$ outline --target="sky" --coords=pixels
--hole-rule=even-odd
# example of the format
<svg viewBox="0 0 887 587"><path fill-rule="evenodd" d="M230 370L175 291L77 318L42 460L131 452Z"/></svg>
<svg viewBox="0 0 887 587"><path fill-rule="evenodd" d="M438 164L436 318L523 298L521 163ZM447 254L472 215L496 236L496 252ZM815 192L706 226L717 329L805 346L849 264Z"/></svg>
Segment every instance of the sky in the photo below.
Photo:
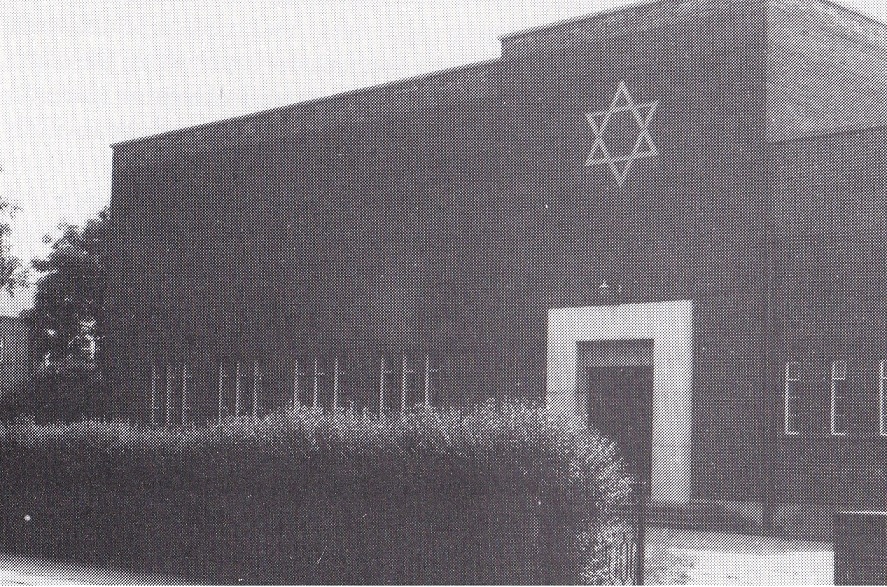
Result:
<svg viewBox="0 0 887 587"><path fill-rule="evenodd" d="M627 4L624 0L527 0L508 2L477 0L437 0L429 3L404 0L299 0L215 1L5 0L0 15L0 197L19 204L12 235L13 252L26 261L49 251L43 235L57 236L59 222L82 223L110 202L112 143L253 112L500 56L499 35ZM11 299L0 295L0 314L13 314L30 304L32 296L23 291ZM871 0L842 3L881 20L887 20L887 7Z"/></svg>

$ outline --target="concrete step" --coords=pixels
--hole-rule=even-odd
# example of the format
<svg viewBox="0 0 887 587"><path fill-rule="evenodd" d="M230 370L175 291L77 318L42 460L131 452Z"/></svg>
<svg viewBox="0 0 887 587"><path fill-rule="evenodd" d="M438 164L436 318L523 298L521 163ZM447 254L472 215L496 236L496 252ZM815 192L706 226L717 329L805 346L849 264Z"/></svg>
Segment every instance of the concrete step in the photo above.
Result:
<svg viewBox="0 0 887 587"><path fill-rule="evenodd" d="M698 500L693 500L685 504L670 504L654 503L649 505L646 510L646 524L653 526L693 530L713 530L735 532L746 532L760 529L760 523L755 518L754 513L738 511L735 505L716 501Z"/></svg>

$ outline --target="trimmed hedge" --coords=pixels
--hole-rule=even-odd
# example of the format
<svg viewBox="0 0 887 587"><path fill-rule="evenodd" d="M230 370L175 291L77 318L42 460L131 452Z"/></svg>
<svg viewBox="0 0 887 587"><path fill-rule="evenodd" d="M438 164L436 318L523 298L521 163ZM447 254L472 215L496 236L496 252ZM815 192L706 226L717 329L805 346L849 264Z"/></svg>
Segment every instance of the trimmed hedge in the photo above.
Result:
<svg viewBox="0 0 887 587"><path fill-rule="evenodd" d="M619 523L615 513L628 496L630 483L610 441L552 415L541 407L489 403L466 410L424 410L380 417L357 413L290 412L273 415L257 422L242 418L204 429L157 429L123 422L40 425L24 420L0 427L0 465L2 469L0 535L3 546L23 554L57 556L216 583L569 583L599 581L604 577L589 556L590 545Z"/></svg>

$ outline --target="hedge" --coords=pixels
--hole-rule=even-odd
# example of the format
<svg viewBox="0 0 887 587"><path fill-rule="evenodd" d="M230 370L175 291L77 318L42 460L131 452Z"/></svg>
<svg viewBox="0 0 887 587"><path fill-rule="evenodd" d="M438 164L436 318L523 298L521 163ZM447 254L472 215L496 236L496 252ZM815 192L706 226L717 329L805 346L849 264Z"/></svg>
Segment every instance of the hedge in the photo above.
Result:
<svg viewBox="0 0 887 587"><path fill-rule="evenodd" d="M3 474L0 490L0 541L5 549L28 555L51 556L215 583L569 583L606 580L590 556L590 544L613 531L618 511L630 493L630 482L611 442L533 405L489 403L465 410L427 410L380 416L352 412L324 413L308 410L275 414L261 420L235 419L208 428L164 429L123 422L100 422L42 425L23 420L0 426L0 464Z"/></svg>

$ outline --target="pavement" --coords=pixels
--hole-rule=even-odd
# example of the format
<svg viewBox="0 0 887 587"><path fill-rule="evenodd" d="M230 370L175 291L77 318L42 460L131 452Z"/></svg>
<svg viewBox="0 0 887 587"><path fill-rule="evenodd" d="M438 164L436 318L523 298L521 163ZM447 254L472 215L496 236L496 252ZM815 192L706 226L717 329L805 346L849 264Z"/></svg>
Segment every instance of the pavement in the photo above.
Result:
<svg viewBox="0 0 887 587"><path fill-rule="evenodd" d="M733 533L649 527L646 536L647 567L646 582L652 584L784 585L802 584L833 584L834 551L831 543L757 536ZM186 583L175 577L139 574L126 571L0 553L0 585L180 585Z"/></svg>
<svg viewBox="0 0 887 587"><path fill-rule="evenodd" d="M650 583L669 584L681 583L694 584L758 585L833 584L834 552L832 543L758 536L726 532L699 531L654 527L648 528L645 544L648 555L645 560L656 563L648 566L646 577Z"/></svg>
<svg viewBox="0 0 887 587"><path fill-rule="evenodd" d="M0 553L0 585L158 585L180 585L185 583L173 577L139 574L125 571L51 560Z"/></svg>

